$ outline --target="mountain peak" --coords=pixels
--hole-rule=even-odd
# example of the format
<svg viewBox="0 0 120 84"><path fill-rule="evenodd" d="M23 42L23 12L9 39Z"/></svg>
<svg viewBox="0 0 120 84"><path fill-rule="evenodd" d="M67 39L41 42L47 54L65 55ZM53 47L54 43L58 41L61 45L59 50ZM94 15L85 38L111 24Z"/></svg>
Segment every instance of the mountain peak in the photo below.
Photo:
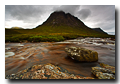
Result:
<svg viewBox="0 0 120 84"><path fill-rule="evenodd" d="M59 11L55 11L51 14L59 14L68 15L72 15L69 13L65 13L65 12L61 10Z"/></svg>
<svg viewBox="0 0 120 84"><path fill-rule="evenodd" d="M53 26L51 27L58 26L62 26L60 25L64 26L77 27L85 26L83 22L76 17L70 14L71 13L66 13L63 11L56 11L52 13L51 13L48 19L41 25L39 26L46 26L44 25L49 26ZM38 25L37 27L39 27Z"/></svg>
<svg viewBox="0 0 120 84"><path fill-rule="evenodd" d="M106 34L102 32L105 32L100 29L100 28L96 30L95 28L95 30L86 26L82 21L73 15L69 13L65 13L64 11L56 11L52 13L51 13L47 20L41 25L40 25L36 27L37 31L40 30L44 30L45 29L47 33L48 31L53 32L54 31L59 32L63 30L63 31L75 33L75 31L80 33L80 32L84 34L85 33L92 35L90 34L95 33Z"/></svg>
<svg viewBox="0 0 120 84"><path fill-rule="evenodd" d="M65 14L65 12L61 10L62 11L55 11L51 14L57 13L61 13Z"/></svg>

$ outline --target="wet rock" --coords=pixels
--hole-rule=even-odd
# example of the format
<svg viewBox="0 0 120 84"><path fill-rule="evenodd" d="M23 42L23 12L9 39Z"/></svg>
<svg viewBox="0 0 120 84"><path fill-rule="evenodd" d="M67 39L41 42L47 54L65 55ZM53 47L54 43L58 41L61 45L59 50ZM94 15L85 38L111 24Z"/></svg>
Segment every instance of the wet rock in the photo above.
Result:
<svg viewBox="0 0 120 84"><path fill-rule="evenodd" d="M97 77L99 78L97 79L115 79L115 67L107 65L107 64L100 63L100 66L102 67L92 67L92 71L91 72Z"/></svg>
<svg viewBox="0 0 120 84"><path fill-rule="evenodd" d="M12 48L7 47L9 48L5 48L5 50L10 50Z"/></svg>
<svg viewBox="0 0 120 84"><path fill-rule="evenodd" d="M96 76L98 76L98 79L115 79L115 75L107 73L98 72L97 71Z"/></svg>
<svg viewBox="0 0 120 84"><path fill-rule="evenodd" d="M5 52L5 57L9 57L15 55L15 53L13 52Z"/></svg>
<svg viewBox="0 0 120 84"><path fill-rule="evenodd" d="M98 53L95 51L89 50L84 48L76 47L71 47L69 48L65 48L66 53L67 51L68 57L69 55L72 59L83 62L86 61L84 62L89 62L98 61Z"/></svg>
<svg viewBox="0 0 120 84"><path fill-rule="evenodd" d="M111 73L115 74L115 68L116 67L112 66L102 63L100 63L100 65L102 68L109 69Z"/></svg>
<svg viewBox="0 0 120 84"><path fill-rule="evenodd" d="M62 70L57 68L59 67L51 64L47 64L43 65L35 65L26 69L15 74L7 75L4 77L7 79L95 79L91 77L83 77L77 76L73 74L70 74L66 72L62 72L59 70Z"/></svg>

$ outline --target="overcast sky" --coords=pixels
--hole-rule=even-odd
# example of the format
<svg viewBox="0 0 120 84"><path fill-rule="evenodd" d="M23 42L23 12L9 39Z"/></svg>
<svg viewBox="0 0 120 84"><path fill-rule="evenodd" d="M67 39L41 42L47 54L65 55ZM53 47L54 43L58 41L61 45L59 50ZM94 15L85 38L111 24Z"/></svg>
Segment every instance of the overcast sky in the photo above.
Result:
<svg viewBox="0 0 120 84"><path fill-rule="evenodd" d="M92 28L96 28L100 27L102 29L106 32L115 32L115 6L113 5L5 5L5 26L6 28L17 27L29 28L33 28L43 23L49 17L52 12L61 10L67 13L70 13L76 17L77 17L82 21L89 27Z"/></svg>

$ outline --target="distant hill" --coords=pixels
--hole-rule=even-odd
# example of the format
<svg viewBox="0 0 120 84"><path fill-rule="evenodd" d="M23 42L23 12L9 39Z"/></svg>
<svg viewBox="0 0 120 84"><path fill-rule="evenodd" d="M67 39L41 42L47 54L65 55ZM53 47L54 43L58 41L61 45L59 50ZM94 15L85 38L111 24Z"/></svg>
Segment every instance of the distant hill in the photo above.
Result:
<svg viewBox="0 0 120 84"><path fill-rule="evenodd" d="M13 27L10 29L23 29L25 28L19 27Z"/></svg>
<svg viewBox="0 0 120 84"><path fill-rule="evenodd" d="M115 32L108 32L109 35L115 35Z"/></svg>
<svg viewBox="0 0 120 84"><path fill-rule="evenodd" d="M91 28L94 30L100 32L107 34L108 33L104 32L101 28Z"/></svg>
<svg viewBox="0 0 120 84"><path fill-rule="evenodd" d="M8 35L16 34L20 34L20 32L13 29L5 29L5 36Z"/></svg>

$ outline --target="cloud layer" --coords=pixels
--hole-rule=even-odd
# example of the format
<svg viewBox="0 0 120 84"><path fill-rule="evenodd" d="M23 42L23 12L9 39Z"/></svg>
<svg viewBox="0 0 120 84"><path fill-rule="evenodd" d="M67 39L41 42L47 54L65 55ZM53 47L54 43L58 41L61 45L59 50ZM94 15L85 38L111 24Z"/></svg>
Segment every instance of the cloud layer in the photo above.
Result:
<svg viewBox="0 0 120 84"><path fill-rule="evenodd" d="M114 32L115 30L115 6L113 5L80 5L82 6L78 5L6 5L5 8L5 27L9 28L15 26L19 26L25 28L33 28L37 26L38 25L42 24L49 16L52 12L56 11L61 10L67 13L69 13L68 12L77 17L81 20L89 27L94 28L99 27L103 29L104 31L109 32Z"/></svg>

